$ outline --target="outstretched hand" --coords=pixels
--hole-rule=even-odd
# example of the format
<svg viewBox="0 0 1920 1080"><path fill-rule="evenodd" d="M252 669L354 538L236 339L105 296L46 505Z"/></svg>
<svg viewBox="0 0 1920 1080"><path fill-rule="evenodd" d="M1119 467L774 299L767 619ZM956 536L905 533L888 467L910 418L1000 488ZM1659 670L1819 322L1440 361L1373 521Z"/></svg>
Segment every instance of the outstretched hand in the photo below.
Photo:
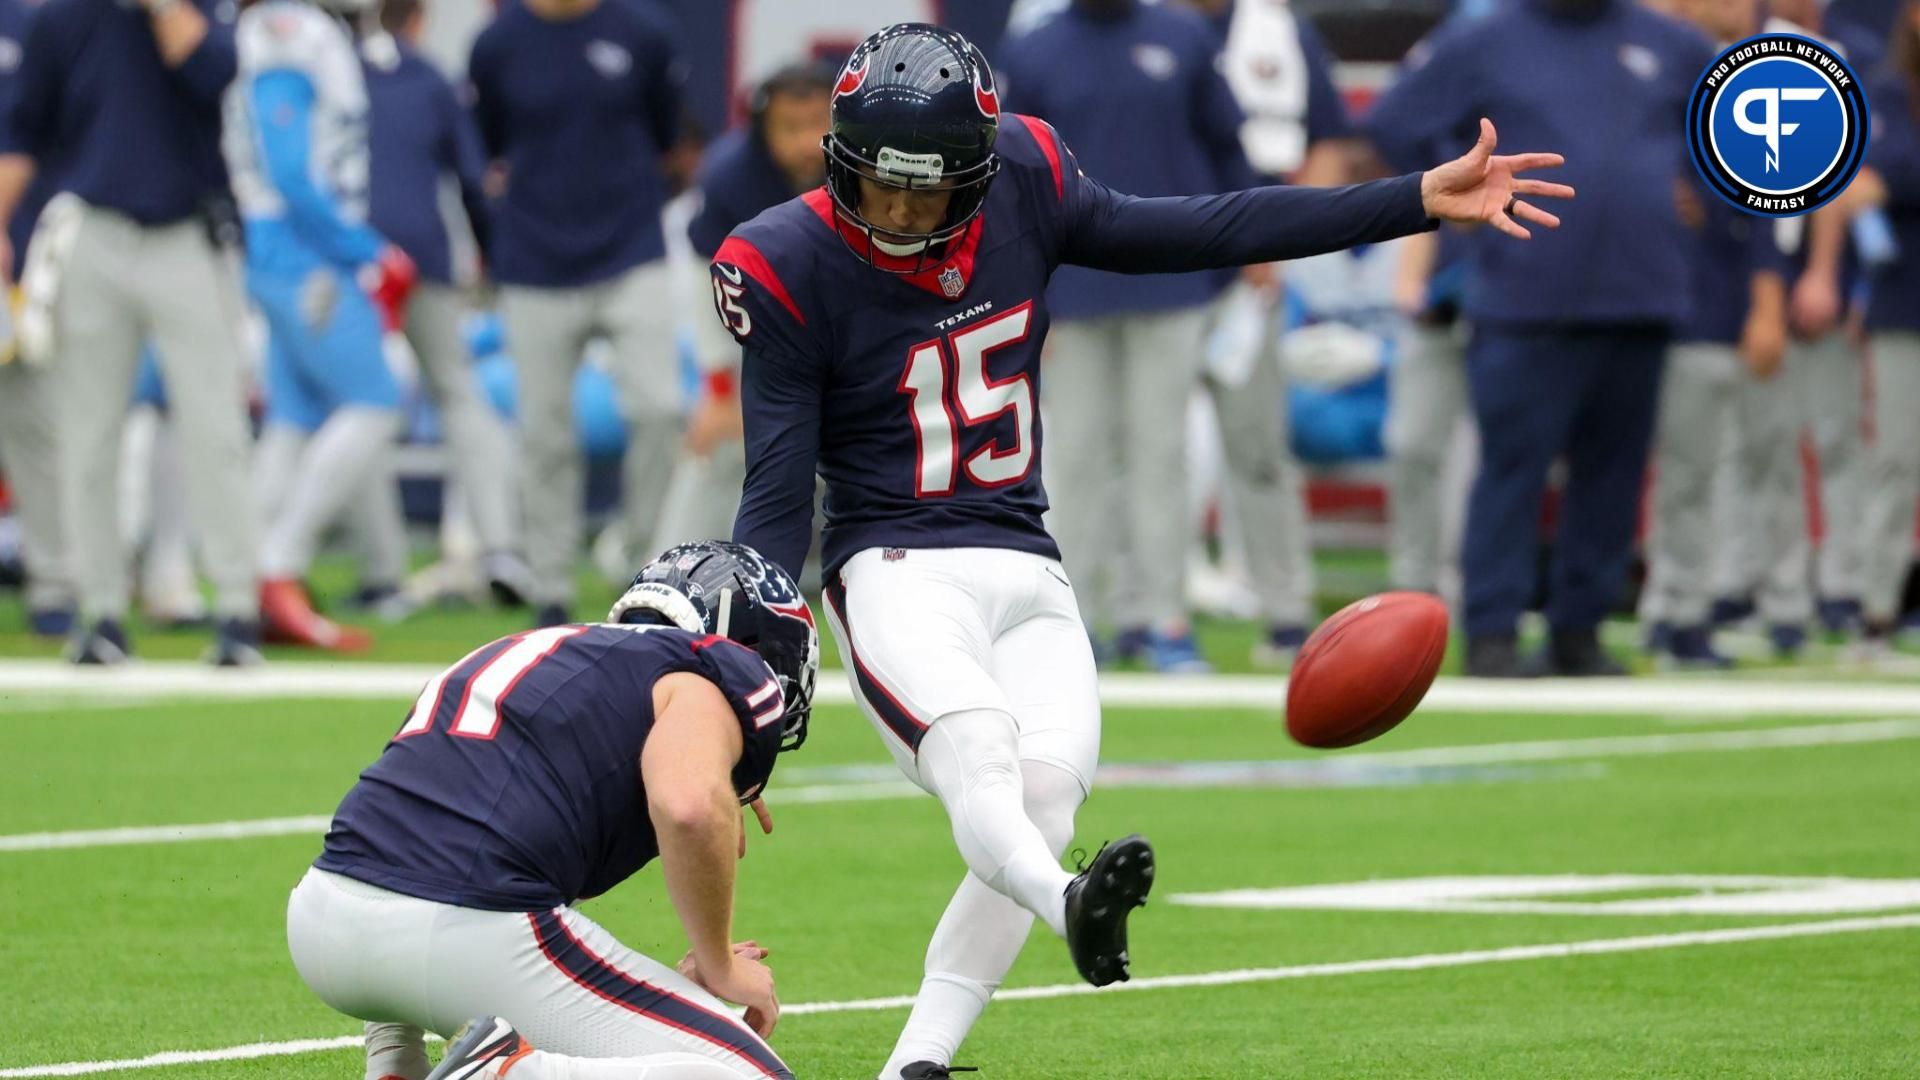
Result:
<svg viewBox="0 0 1920 1080"><path fill-rule="evenodd" d="M1572 198L1576 192L1567 185L1517 177L1520 172L1559 166L1565 159L1555 152L1496 156L1497 134L1491 120L1481 118L1479 140L1464 156L1425 172L1420 183L1423 206L1430 217L1461 224L1488 223L1510 235L1523 239L1531 237L1521 220L1556 229L1560 218L1525 201L1522 196Z"/></svg>

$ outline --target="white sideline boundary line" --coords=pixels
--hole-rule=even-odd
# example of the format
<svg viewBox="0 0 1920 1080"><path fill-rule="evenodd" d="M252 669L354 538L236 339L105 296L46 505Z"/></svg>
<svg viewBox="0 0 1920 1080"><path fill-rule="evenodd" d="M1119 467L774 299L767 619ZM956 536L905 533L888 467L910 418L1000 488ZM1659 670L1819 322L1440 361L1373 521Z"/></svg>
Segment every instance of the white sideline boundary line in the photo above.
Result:
<svg viewBox="0 0 1920 1080"><path fill-rule="evenodd" d="M1733 928L1361 960L1141 978L1099 989L1083 983L1014 988L995 994L998 1001L1026 1001L1099 994L1226 986L1332 976L1428 970L1512 962L1625 953L1920 927L1920 914ZM362 1036L250 1044L206 1051L171 1051L140 1058L76 1062L0 1069L3 1080L78 1076L189 1064L255 1059L352 1048L362 1045ZM846 1001L805 1003L784 1007L785 1017L910 1008L912 995Z"/></svg>
<svg viewBox="0 0 1920 1080"><path fill-rule="evenodd" d="M1449 677L1438 680L1420 708L1427 712L1477 712L1676 715L1847 716L1920 715L1920 684L1838 681L1793 683L1712 678L1639 678L1612 680L1489 680ZM279 661L252 670L219 670L189 661L139 661L114 670L83 669L57 660L0 660L0 709L67 695L93 703L130 699L204 698L238 700L269 698L407 700L441 669L437 665ZM1117 672L1101 676L1102 703L1115 707L1227 708L1280 709L1285 705L1286 679L1279 676L1165 676ZM818 700L836 705L854 701L844 673L829 669L819 682Z"/></svg>
<svg viewBox="0 0 1920 1080"><path fill-rule="evenodd" d="M1330 777L1379 769L1489 765L1688 753L1848 745L1920 739L1920 718L1746 730L1720 730L1436 747L1400 751L1356 752L1336 758L1297 760L1303 768L1320 768ZM324 834L330 823L329 815L309 815L219 822L0 835L0 853ZM767 795L776 806L919 798L925 792L903 779L773 788ZM1180 786L1157 783L1095 780L1105 790Z"/></svg>

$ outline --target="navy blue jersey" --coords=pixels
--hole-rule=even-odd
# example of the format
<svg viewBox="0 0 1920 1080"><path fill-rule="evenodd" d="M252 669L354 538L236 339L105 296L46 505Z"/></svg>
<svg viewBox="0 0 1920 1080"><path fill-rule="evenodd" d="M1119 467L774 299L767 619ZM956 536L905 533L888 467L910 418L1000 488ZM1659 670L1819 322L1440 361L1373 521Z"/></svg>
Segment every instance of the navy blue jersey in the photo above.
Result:
<svg viewBox="0 0 1920 1080"><path fill-rule="evenodd" d="M750 125L722 135L708 148L694 183L701 193L701 208L688 224L688 236L695 253L710 260L731 230L765 210L795 196L793 183L774 161L762 140Z"/></svg>
<svg viewBox="0 0 1920 1080"><path fill-rule="evenodd" d="M341 803L315 866L403 894L469 908L504 911L540 911L606 892L659 855L639 768L639 756L653 724L653 685L666 674L689 671L714 683L737 713L745 739L732 784L744 799L766 783L778 753L784 704L775 676L755 652L727 639L654 626L601 624L548 627L486 644L427 684L400 731Z"/></svg>
<svg viewBox="0 0 1920 1080"><path fill-rule="evenodd" d="M1920 238L1920 108L1916 108L1914 91L1905 78L1885 68L1867 82L1873 130L1869 139L1867 163L1881 176L1889 194L1886 209L1900 251L1897 259L1874 274L1865 319L1869 331L1903 330L1920 332Z"/></svg>
<svg viewBox="0 0 1920 1080"><path fill-rule="evenodd" d="M878 272L850 251L825 188L774 207L734 231L713 260L715 299L721 317L743 348L742 392L748 472L734 537L797 575L809 545L815 470L826 480L824 559L828 577L862 549L985 547L1058 555L1041 522L1047 503L1038 471L1042 438L1037 405L1048 313L1045 288L1054 268L1068 263L1127 273L1178 272L1290 259L1428 229L1416 175L1333 189L1267 187L1221 195L1149 198L1118 194L1081 173L1071 153L1044 121L1010 114L1001 117L996 149L1003 163L980 214L933 268L911 275Z"/></svg>
<svg viewBox="0 0 1920 1080"><path fill-rule="evenodd" d="M1704 215L1702 226L1688 237L1693 266L1691 315L1676 333L1676 341L1734 345L1740 342L1751 307L1753 277L1770 271L1785 280L1789 265L1775 242L1770 219L1748 214L1701 189L1698 194Z"/></svg>

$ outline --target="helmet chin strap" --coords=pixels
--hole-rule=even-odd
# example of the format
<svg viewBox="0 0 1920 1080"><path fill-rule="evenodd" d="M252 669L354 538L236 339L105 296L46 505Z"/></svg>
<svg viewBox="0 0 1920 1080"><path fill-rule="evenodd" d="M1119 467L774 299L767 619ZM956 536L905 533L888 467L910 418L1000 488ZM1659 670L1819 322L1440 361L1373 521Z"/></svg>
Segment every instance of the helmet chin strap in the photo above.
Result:
<svg viewBox="0 0 1920 1080"><path fill-rule="evenodd" d="M874 246L879 250L891 256L902 257L916 255L928 248L929 240L919 240L904 244L894 243L882 240L876 234L872 239Z"/></svg>

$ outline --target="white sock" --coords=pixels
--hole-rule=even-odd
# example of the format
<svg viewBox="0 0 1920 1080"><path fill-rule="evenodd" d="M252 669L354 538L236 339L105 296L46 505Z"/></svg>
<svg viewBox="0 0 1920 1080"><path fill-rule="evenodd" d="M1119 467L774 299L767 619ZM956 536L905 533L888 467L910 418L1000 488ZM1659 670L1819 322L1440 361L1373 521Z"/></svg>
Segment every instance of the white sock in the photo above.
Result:
<svg viewBox="0 0 1920 1080"><path fill-rule="evenodd" d="M262 574L269 578L299 577L307 571L324 531L337 521L352 501L363 496L397 432L400 417L392 410L353 406L337 409L306 444L282 508L267 532L262 555Z"/></svg>
<svg viewBox="0 0 1920 1080"><path fill-rule="evenodd" d="M741 1080L765 1075L758 1072L750 1073L693 1053L671 1052L632 1058L577 1058L536 1050L506 1069L506 1080Z"/></svg>
<svg viewBox="0 0 1920 1080"><path fill-rule="evenodd" d="M907 1022L881 1075L884 1080L897 1080L901 1068L918 1060L952 1065L955 1054L1016 959L1027 938L1035 916L970 873L963 880L937 926L927 951L926 973ZM1025 810L1055 857L1072 841L1074 816L1085 795L1076 779L1062 769L1037 762L1021 762Z"/></svg>
<svg viewBox="0 0 1920 1080"><path fill-rule="evenodd" d="M970 710L939 717L922 740L918 755L920 774L948 811L956 845L973 874L1044 921L1055 934L1064 937L1064 889L1071 879L1025 809L1016 724L1011 716L999 710Z"/></svg>
<svg viewBox="0 0 1920 1080"><path fill-rule="evenodd" d="M425 1033L421 1028L405 1024L368 1022L365 1026L366 1066L366 1080L385 1080L390 1077L398 1077L402 1080L425 1080L432 1067L425 1050Z"/></svg>

